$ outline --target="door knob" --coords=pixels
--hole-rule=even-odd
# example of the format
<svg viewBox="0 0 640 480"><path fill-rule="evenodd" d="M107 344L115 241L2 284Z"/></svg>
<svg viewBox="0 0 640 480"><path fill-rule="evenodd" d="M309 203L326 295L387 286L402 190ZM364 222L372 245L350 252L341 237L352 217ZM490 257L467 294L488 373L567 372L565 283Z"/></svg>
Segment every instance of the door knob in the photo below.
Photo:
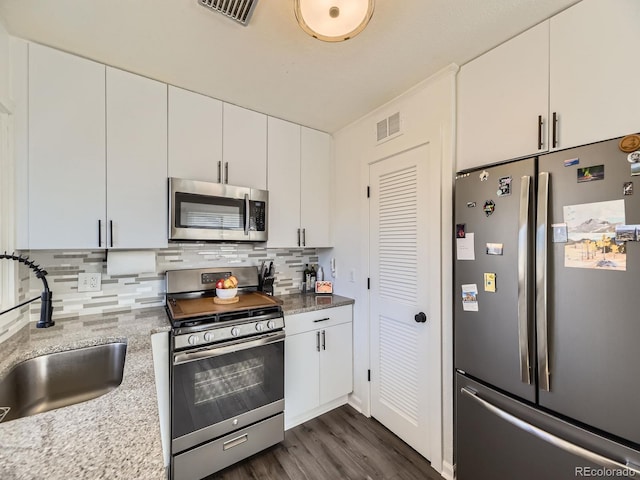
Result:
<svg viewBox="0 0 640 480"><path fill-rule="evenodd" d="M417 323L424 323L427 321L427 317L425 313L423 312L419 312L421 313L416 314L414 318Z"/></svg>

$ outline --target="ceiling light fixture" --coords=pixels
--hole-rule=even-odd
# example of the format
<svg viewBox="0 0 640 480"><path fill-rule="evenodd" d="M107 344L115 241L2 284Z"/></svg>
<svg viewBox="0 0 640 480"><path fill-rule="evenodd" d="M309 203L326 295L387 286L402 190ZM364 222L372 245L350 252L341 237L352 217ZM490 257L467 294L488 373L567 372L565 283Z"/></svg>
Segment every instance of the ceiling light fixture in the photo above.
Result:
<svg viewBox="0 0 640 480"><path fill-rule="evenodd" d="M329 42L335 42L347 40L361 32L367 25L373 15L374 7L374 0L295 0L295 13L298 23L305 32L317 39Z"/></svg>

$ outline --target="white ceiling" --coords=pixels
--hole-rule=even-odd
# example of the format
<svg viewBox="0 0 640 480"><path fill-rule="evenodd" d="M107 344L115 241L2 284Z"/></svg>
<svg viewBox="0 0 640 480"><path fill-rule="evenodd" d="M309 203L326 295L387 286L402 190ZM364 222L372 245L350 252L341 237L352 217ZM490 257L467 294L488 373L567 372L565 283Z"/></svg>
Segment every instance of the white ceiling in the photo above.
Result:
<svg viewBox="0 0 640 480"><path fill-rule="evenodd" d="M51 46L261 112L332 133L373 110L451 63L461 65L572 4L578 0L378 0L371 24L358 36L345 42L325 43L309 37L298 27L293 10L293 0L259 0L249 25L245 27L199 5L196 0L0 0L0 19L13 35Z"/></svg>

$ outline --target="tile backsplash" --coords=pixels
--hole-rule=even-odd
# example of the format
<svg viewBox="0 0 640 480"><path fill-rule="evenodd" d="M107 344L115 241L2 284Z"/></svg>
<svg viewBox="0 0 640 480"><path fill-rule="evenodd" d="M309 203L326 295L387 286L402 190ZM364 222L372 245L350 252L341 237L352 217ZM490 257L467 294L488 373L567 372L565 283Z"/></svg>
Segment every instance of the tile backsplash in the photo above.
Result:
<svg viewBox="0 0 640 480"><path fill-rule="evenodd" d="M156 250L156 272L133 275L107 275L105 250L51 251L36 250L23 252L48 272L47 280L53 293L54 319L73 318L82 315L130 311L132 309L164 305L165 272L169 270L193 268L235 266L259 266L263 260L274 262L276 274L273 293L280 295L299 291L305 264L318 263L318 253L316 249L267 249L254 244L176 244L166 248ZM78 292L78 273L95 272L101 273L102 290L98 292ZM42 282L32 275L29 281L29 295L37 296L42 288ZM32 320L40 314L40 302L35 302L30 309Z"/></svg>

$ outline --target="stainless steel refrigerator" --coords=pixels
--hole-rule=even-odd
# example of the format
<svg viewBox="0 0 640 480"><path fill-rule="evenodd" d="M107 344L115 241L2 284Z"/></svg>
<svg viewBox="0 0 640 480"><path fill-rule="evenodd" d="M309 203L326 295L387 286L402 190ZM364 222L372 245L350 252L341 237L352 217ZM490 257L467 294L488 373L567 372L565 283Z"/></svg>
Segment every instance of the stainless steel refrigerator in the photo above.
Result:
<svg viewBox="0 0 640 480"><path fill-rule="evenodd" d="M640 241L640 175L639 157L620 150L616 139L459 174L455 182L454 337L455 389L455 459L457 480L519 480L640 477Z"/></svg>

